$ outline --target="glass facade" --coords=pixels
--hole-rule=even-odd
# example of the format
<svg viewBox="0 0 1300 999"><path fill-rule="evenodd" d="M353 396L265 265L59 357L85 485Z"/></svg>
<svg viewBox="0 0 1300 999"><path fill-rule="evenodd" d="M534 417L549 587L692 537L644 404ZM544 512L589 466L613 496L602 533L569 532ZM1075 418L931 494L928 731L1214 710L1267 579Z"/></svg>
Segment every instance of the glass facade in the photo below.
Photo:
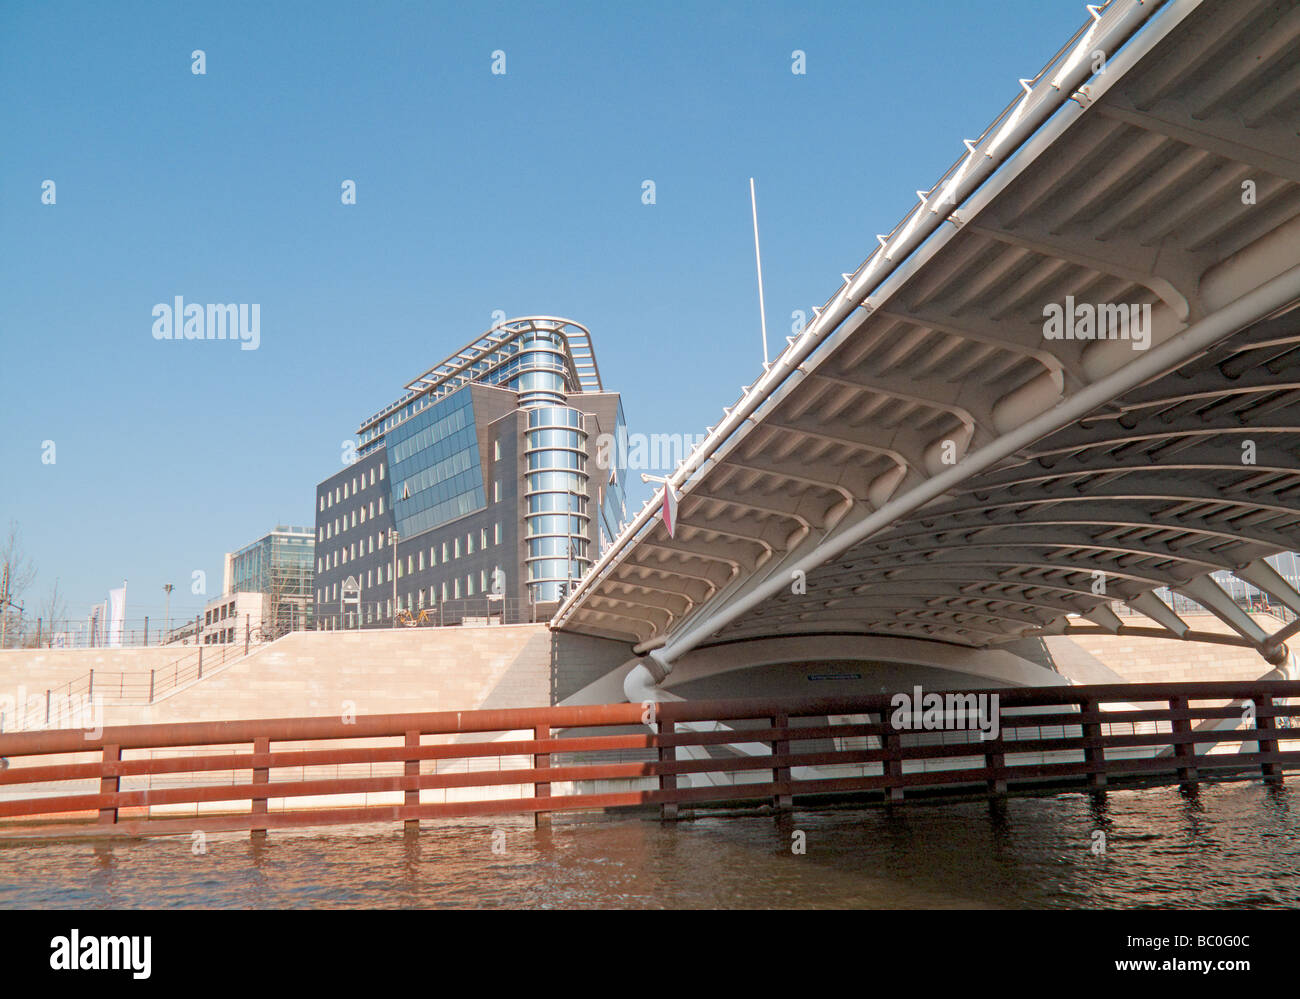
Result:
<svg viewBox="0 0 1300 999"><path fill-rule="evenodd" d="M527 579L535 601L551 601L559 598L561 585L580 578L590 566L590 518L588 510L587 440L581 411L560 405L535 405L529 409L525 445L526 478L525 485L526 518L525 523Z"/></svg>
<svg viewBox="0 0 1300 999"><path fill-rule="evenodd" d="M471 393L466 391L452 394L425 408L387 434L388 474L397 529L402 538L408 538L486 506Z"/></svg>
<svg viewBox="0 0 1300 999"><path fill-rule="evenodd" d="M625 512L626 448L620 444L628 438L621 399L617 406L616 424L614 434L616 446L612 448L609 457L610 466L600 490L600 532L598 542L598 553L602 553L619 533Z"/></svg>
<svg viewBox="0 0 1300 999"><path fill-rule="evenodd" d="M265 594L275 605L275 609L267 608L273 622L283 631L310 626L315 570L315 531L309 528L297 527L277 527L275 531L232 554L229 593L248 592Z"/></svg>

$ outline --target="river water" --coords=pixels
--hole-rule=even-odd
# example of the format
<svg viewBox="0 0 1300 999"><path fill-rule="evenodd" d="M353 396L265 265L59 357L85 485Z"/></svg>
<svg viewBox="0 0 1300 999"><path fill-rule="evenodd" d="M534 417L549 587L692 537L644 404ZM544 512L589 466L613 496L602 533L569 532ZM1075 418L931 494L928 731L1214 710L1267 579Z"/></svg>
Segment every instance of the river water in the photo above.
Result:
<svg viewBox="0 0 1300 999"><path fill-rule="evenodd" d="M273 834L265 844L253 844L246 835L209 836L203 853L189 837L113 843L62 843L0 846L0 906L7 908L160 908L392 907L657 908L770 907L973 908L1300 907L1300 786L1293 780L1280 789L1249 781L1206 785L1191 793L1172 788L1112 791L1102 799L1083 794L1012 798L994 806L984 801L914 801L890 810L875 806L795 812L788 816L712 813L669 825L645 816L566 818L538 831L525 819L427 823L417 838L374 828Z"/></svg>

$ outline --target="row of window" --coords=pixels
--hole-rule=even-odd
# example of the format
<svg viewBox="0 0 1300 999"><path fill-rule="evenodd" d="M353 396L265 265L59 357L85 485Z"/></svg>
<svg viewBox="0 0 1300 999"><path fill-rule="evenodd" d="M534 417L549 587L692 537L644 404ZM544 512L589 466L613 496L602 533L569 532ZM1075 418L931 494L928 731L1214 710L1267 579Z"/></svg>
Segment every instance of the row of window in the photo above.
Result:
<svg viewBox="0 0 1300 999"><path fill-rule="evenodd" d="M235 616L235 600L231 601L217 608L208 609L205 614L205 625L209 626L216 622Z"/></svg>
<svg viewBox="0 0 1300 999"><path fill-rule="evenodd" d="M317 573L344 565L355 559L382 549L385 542L385 534L381 532L335 550L317 559ZM425 570L425 551L409 554L406 560L397 560L397 574L399 579L406 573ZM441 544L443 563L459 558L463 555L460 536ZM465 536L464 555L475 553L476 534L471 531ZM489 532L485 526L477 532L478 548L485 549L489 546ZM428 551L428 566L433 567L439 564L437 553L438 545L433 545ZM502 537L501 525L498 521L493 527L491 544L500 545ZM390 565L388 569L390 580L392 571ZM383 570L381 566L381 583Z"/></svg>
<svg viewBox="0 0 1300 999"><path fill-rule="evenodd" d="M203 644L227 644L235 642L235 630L233 627L215 632L204 633L203 640Z"/></svg>
<svg viewBox="0 0 1300 999"><path fill-rule="evenodd" d="M493 592L494 580L500 589L504 589L504 575L498 566L489 574L487 570L481 570L476 577L473 573L441 583L441 600L459 599L463 596L472 596ZM433 607L437 604L437 584L405 593L405 607L402 594L398 594L397 603L398 610L422 610L426 605ZM317 590L317 603L340 600L340 585L336 583ZM384 582L382 568L379 572L379 583ZM372 585L369 572L367 578L367 587ZM392 601L389 597L388 606L391 615ZM388 571L391 581L391 566ZM462 578L465 584L462 591Z"/></svg>
<svg viewBox="0 0 1300 999"><path fill-rule="evenodd" d="M351 527L356 527L366 522L368 513L371 520L376 516L376 501L371 501L368 507L364 505L351 511L350 520L348 514L343 514L341 518L335 518L332 524L327 522L324 526L318 528L318 541L323 541L343 532ZM378 500L378 515L382 515L384 511L384 499L381 495Z"/></svg>
<svg viewBox="0 0 1300 999"><path fill-rule="evenodd" d="M319 502L319 508L321 512L332 506L336 502L340 502L349 497L349 484L345 481L341 486L337 486L333 490L321 495ZM359 477L353 476L351 483L351 494L355 495L367 487L367 475L363 472ZM374 486L376 482L376 469L372 467L369 472L369 485ZM383 464L378 465L378 480L383 481L385 477Z"/></svg>

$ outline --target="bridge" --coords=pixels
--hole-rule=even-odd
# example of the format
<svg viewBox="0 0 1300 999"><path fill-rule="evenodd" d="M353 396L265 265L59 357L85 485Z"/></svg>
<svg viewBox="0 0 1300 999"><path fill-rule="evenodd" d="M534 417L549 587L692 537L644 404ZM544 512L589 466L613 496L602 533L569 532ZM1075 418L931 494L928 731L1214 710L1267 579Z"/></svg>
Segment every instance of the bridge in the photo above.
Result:
<svg viewBox="0 0 1300 999"><path fill-rule="evenodd" d="M553 627L628 642L635 656L586 696L637 701L789 691L772 670L781 663L878 659L938 669L948 683L1061 683L1020 654L1026 640L1056 634L1129 633L1248 646L1280 677L1294 675L1285 642L1300 625L1267 631L1232 600L1211 574L1227 569L1299 615L1300 594L1264 560L1300 544L1300 66L1300 10L1288 3L1113 0L1099 9L1008 105L870 254L734 403L557 609ZM1163 588L1188 597L1227 624L1226 635L1197 632L1154 592ZM1119 601L1151 624L1126 626L1113 610ZM664 519L666 490L676 499L675 523Z"/></svg>
<svg viewBox="0 0 1300 999"><path fill-rule="evenodd" d="M1085 786L1138 778L1194 783L1206 774L1259 774L1271 781L1300 762L1300 749L1279 730L1299 714L1300 685L1287 641L1300 630L1300 593L1266 561L1300 546L1300 45L1300 6L1257 1L1113 0L1101 6L941 177L758 376L559 605L552 628L625 644L628 659L559 706L478 712L229 722L0 734L0 817L24 822L96 815L94 826L58 826L89 835L287 826L650 805L671 814L680 806L854 793L896 798L920 790ZM1032 643L1050 635L1134 634L1255 649L1266 674L1249 683L1077 686L1033 659ZM961 729L947 700L930 727L894 713L893 694L914 687L996 698L997 734ZM1266 628L1215 581L1228 571L1265 593L1292 621ZM1196 629L1157 594L1178 593L1220 619L1226 633ZM1151 624L1126 625L1115 610L1122 605Z"/></svg>

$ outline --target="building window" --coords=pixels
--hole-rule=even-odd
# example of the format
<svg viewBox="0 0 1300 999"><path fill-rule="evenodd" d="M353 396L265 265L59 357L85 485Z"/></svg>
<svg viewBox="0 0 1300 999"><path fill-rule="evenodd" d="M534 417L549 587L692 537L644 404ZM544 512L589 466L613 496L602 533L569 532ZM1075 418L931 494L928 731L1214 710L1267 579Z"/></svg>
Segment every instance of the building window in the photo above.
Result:
<svg viewBox="0 0 1300 999"><path fill-rule="evenodd" d="M357 487L357 479L355 476L352 481L352 493L355 495L358 490Z"/></svg>
<svg viewBox="0 0 1300 999"><path fill-rule="evenodd" d="M475 593L474 580L472 575L467 576L467 596L472 597Z"/></svg>
<svg viewBox="0 0 1300 999"><path fill-rule="evenodd" d="M480 529L480 546L483 550L488 546L487 533L486 527Z"/></svg>
<svg viewBox="0 0 1300 999"><path fill-rule="evenodd" d="M424 592L423 587L417 591L418 593L418 604L417 602L418 609L423 609L425 603L424 596Z"/></svg>
<svg viewBox="0 0 1300 999"><path fill-rule="evenodd" d="M436 546L431 546L429 553L429 563L430 569L436 565Z"/></svg>
<svg viewBox="0 0 1300 999"><path fill-rule="evenodd" d="M442 545L442 561L445 563L448 559L448 542L444 541Z"/></svg>
<svg viewBox="0 0 1300 999"><path fill-rule="evenodd" d="M381 496L378 503L378 511L381 516L384 511L384 501L382 496Z"/></svg>
<svg viewBox="0 0 1300 999"><path fill-rule="evenodd" d="M418 561L418 570L423 571L425 567L424 562L424 554L422 549L419 554Z"/></svg>
<svg viewBox="0 0 1300 999"><path fill-rule="evenodd" d="M500 480L495 480L493 486L493 498L494 502L500 502Z"/></svg>
<svg viewBox="0 0 1300 999"><path fill-rule="evenodd" d="M474 538L472 532L466 535L466 542L467 546L466 550L467 554L471 554L475 551L474 544Z"/></svg>
<svg viewBox="0 0 1300 999"><path fill-rule="evenodd" d="M458 537L454 539L453 554L453 558L459 558L461 554L460 538Z"/></svg>
<svg viewBox="0 0 1300 999"><path fill-rule="evenodd" d="M370 484L373 485L375 484L375 469L372 467L370 471Z"/></svg>
<svg viewBox="0 0 1300 999"><path fill-rule="evenodd" d="M483 592L487 592L488 587L486 570L480 570L480 590Z"/></svg>
<svg viewBox="0 0 1300 999"><path fill-rule="evenodd" d="M383 464L378 465L379 478L382 482L385 476L385 469Z"/></svg>
<svg viewBox="0 0 1300 999"><path fill-rule="evenodd" d="M500 441L498 438L494 443L494 460L501 460L501 455Z"/></svg>
<svg viewBox="0 0 1300 999"><path fill-rule="evenodd" d="M399 560L397 564L397 575L399 579L403 577L403 565Z"/></svg>
<svg viewBox="0 0 1300 999"><path fill-rule="evenodd" d="M363 525L365 523L367 514L367 508L363 505L360 509L360 521Z"/></svg>
<svg viewBox="0 0 1300 999"><path fill-rule="evenodd" d="M459 599L461 595L460 588L460 581L458 576L454 581L454 598Z"/></svg>
<svg viewBox="0 0 1300 999"><path fill-rule="evenodd" d="M368 553L373 553L375 548L375 540L373 536L368 539L369 542L368 547Z"/></svg>
<svg viewBox="0 0 1300 999"><path fill-rule="evenodd" d="M319 510L323 512L325 508L325 499L322 494L319 498L320 503Z"/></svg>
<svg viewBox="0 0 1300 999"><path fill-rule="evenodd" d="M354 509L351 514L351 526L356 527L358 522L357 517L358 515L356 510Z"/></svg>
<svg viewBox="0 0 1300 999"><path fill-rule="evenodd" d="M367 570L367 580L366 584L367 588L373 587L373 570Z"/></svg>
<svg viewBox="0 0 1300 999"><path fill-rule="evenodd" d="M348 484L345 482L342 487L342 498L347 499L349 495Z"/></svg>
<svg viewBox="0 0 1300 999"><path fill-rule="evenodd" d="M442 601L445 602L448 600L448 583L445 581L443 581L442 586Z"/></svg>
<svg viewBox="0 0 1300 999"><path fill-rule="evenodd" d="M501 543L501 526L498 521L494 526L494 543L498 545Z"/></svg>

